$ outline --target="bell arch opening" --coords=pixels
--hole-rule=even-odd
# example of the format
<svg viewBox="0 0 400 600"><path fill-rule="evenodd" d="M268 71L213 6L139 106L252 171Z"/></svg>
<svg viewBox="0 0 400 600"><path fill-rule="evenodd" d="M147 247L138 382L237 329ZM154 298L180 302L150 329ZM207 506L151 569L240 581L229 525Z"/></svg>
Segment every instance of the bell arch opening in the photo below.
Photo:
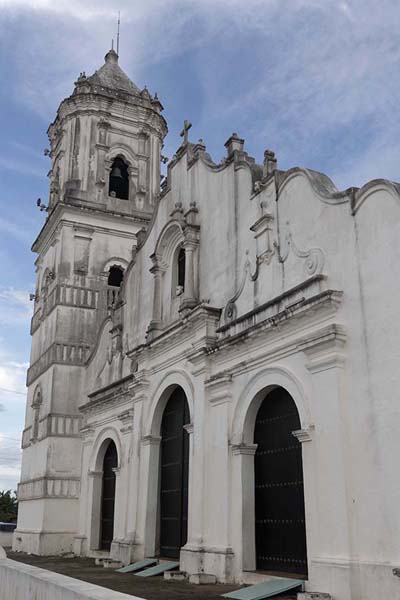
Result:
<svg viewBox="0 0 400 600"><path fill-rule="evenodd" d="M111 168L109 180L109 196L121 199L127 200L129 197L129 176L128 165L125 161L121 156L117 156L113 161Z"/></svg>
<svg viewBox="0 0 400 600"><path fill-rule="evenodd" d="M301 428L299 415L295 402L289 393L282 386L267 392L258 409L254 429L254 443L256 447L254 459L255 540L256 569L260 571L293 574L307 577L307 557L305 511L302 451L301 444L291 433Z"/></svg>

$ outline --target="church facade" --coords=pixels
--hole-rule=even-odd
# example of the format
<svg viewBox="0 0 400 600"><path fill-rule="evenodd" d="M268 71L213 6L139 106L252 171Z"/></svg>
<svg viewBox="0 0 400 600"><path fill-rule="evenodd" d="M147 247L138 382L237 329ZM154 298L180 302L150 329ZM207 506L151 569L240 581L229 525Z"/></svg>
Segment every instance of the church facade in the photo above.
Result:
<svg viewBox="0 0 400 600"><path fill-rule="evenodd" d="M32 250L37 253L37 285L31 329L32 340L19 501L18 526L14 536L14 549L38 554L74 553L80 556L110 556L126 564L147 557L176 558L185 574L213 574L219 582L261 581L265 573L290 574L306 579L306 590L329 593L336 600L374 600L378 597L395 598L400 586L395 567L400 566L400 485L397 466L399 446L400 410L397 398L400 328L398 316L399 288L395 274L400 261L399 228L400 185L381 179L340 193L326 175L301 168L280 171L274 153L267 150L260 164L245 151L244 140L234 133L225 144L226 156L218 165L211 159L202 140L191 144L186 121L182 144L169 164L160 188L161 152L167 129L159 99L132 83L119 66L115 51L107 53L104 65L90 77L80 74L72 95L63 101L49 130L51 167L48 215Z"/></svg>

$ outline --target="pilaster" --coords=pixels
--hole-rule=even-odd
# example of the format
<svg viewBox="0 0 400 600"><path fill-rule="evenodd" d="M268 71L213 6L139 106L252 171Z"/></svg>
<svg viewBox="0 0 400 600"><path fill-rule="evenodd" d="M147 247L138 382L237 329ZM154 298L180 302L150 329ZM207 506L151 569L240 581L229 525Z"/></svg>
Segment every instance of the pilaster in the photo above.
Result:
<svg viewBox="0 0 400 600"><path fill-rule="evenodd" d="M346 412L346 405L349 400L346 385L346 336L344 328L340 325L332 324L310 335L298 345L298 349L305 354L306 366L312 377L313 401L311 408L314 423L303 429L292 433L302 444L304 472L304 477L309 573L309 589L321 589L320 584L324 579L321 564L335 557L345 560L350 559L351 551L346 453L347 437L345 428ZM324 514L324 526L321 530L315 515ZM336 526L341 522L341 527Z"/></svg>

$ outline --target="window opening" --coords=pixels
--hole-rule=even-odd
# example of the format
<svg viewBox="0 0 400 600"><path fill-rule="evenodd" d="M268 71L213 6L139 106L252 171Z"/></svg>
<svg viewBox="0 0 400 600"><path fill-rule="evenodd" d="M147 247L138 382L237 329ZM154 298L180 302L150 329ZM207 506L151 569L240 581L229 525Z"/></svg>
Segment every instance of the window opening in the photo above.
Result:
<svg viewBox="0 0 400 600"><path fill-rule="evenodd" d="M124 273L122 268L118 266L111 266L109 270L108 283L108 285L116 287L120 287L122 283L123 277L123 273Z"/></svg>
<svg viewBox="0 0 400 600"><path fill-rule="evenodd" d="M123 281L124 271L122 267L114 265L110 267L109 271L108 280L108 284L107 301L108 307L114 307L118 300L121 286Z"/></svg>
<svg viewBox="0 0 400 600"><path fill-rule="evenodd" d="M181 248L178 255L178 262L177 266L178 270L177 295L181 295L184 291L185 281L185 249Z"/></svg>

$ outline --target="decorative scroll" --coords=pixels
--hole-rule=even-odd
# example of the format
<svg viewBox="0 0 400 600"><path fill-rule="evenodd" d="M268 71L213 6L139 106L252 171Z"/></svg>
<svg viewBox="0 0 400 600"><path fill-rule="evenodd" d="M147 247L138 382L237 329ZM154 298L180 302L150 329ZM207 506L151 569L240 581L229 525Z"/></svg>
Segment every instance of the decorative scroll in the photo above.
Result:
<svg viewBox="0 0 400 600"><path fill-rule="evenodd" d="M292 249L294 254L299 258L305 259L304 267L307 276L311 276L317 274L321 274L325 263L325 259L323 251L319 248L314 248L304 251L298 248L293 239L291 231L288 228L282 245L280 248L276 243L274 244L278 252L280 262L284 263L287 259L290 253L290 249ZM290 225L288 221L286 225Z"/></svg>
<svg viewBox="0 0 400 600"><path fill-rule="evenodd" d="M235 319L237 315L237 311L236 302L241 295L244 289L248 275L250 280L254 282L258 277L259 267L259 263L257 259L256 269L253 275L251 272L251 264L248 256L250 251L246 250L246 259L244 264L242 278L238 289L232 298L229 299L225 307L224 312L224 321L231 321Z"/></svg>

